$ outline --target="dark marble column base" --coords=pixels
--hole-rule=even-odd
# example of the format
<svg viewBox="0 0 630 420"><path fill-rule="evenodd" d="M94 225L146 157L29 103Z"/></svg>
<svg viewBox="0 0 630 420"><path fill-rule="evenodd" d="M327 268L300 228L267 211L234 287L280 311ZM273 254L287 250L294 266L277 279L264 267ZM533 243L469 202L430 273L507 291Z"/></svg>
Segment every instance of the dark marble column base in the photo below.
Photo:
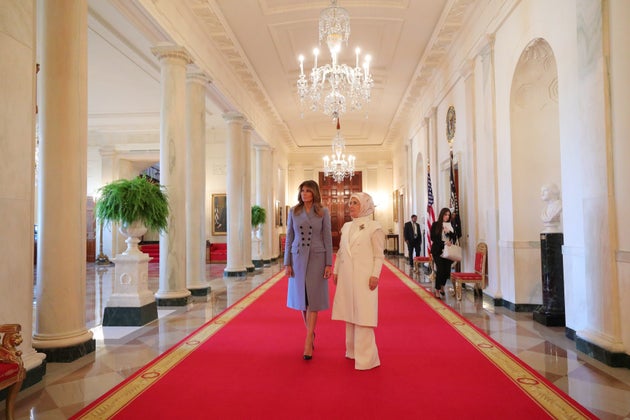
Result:
<svg viewBox="0 0 630 420"><path fill-rule="evenodd" d="M261 268L265 265L264 264L263 260L252 260L253 265L254 263L254 268Z"/></svg>
<svg viewBox="0 0 630 420"><path fill-rule="evenodd" d="M26 376L21 386L20 390L23 390L41 381L46 373L46 360L43 360L41 365L38 366L26 371ZM8 389L4 388L6 389L0 390L0 402L5 400L8 393Z"/></svg>
<svg viewBox="0 0 630 420"><path fill-rule="evenodd" d="M164 306L168 307L179 306L186 306L192 303L192 295L178 298L156 298L157 307Z"/></svg>
<svg viewBox="0 0 630 420"><path fill-rule="evenodd" d="M104 309L103 326L141 326L158 319L156 302L152 302L141 307L107 307Z"/></svg>
<svg viewBox="0 0 630 420"><path fill-rule="evenodd" d="M623 353L618 353L612 352L597 345L589 342L579 336L575 336L576 349L599 361L611 367L623 367L630 368L630 355Z"/></svg>
<svg viewBox="0 0 630 420"><path fill-rule="evenodd" d="M255 270L255 266L250 266L252 267L248 267L246 268L247 272L254 272Z"/></svg>
<svg viewBox="0 0 630 420"><path fill-rule="evenodd" d="M208 287L202 288L188 289L190 290L193 301L194 302L208 302L210 299L211 288L209 285Z"/></svg>
<svg viewBox="0 0 630 420"><path fill-rule="evenodd" d="M546 326L565 326L565 313L554 313L544 312L544 308L540 308L533 312L533 317L534 321Z"/></svg>
<svg viewBox="0 0 630 420"><path fill-rule="evenodd" d="M193 297L198 297L205 296L209 295L211 291L211 287L209 285L208 287L189 289L190 292Z"/></svg>
<svg viewBox="0 0 630 420"><path fill-rule="evenodd" d="M49 348L43 349L34 347L36 351L46 354L46 361L50 363L56 363L54 362L65 363L71 362L95 351L95 339L90 339L85 342L77 344L73 346L60 348Z"/></svg>
<svg viewBox="0 0 630 420"><path fill-rule="evenodd" d="M263 259L263 262L264 266L270 266L272 262L272 260L270 259Z"/></svg>
<svg viewBox="0 0 630 420"><path fill-rule="evenodd" d="M224 270L223 277L246 277L247 273L246 269L242 271L234 271L229 272Z"/></svg>

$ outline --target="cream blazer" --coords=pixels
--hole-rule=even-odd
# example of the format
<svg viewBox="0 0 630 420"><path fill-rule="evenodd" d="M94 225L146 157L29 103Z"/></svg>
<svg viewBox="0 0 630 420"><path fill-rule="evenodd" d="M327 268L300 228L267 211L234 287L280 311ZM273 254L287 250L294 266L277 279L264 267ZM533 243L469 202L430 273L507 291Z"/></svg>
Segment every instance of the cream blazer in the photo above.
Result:
<svg viewBox="0 0 630 420"><path fill-rule="evenodd" d="M337 274L337 284L333 304L332 319L345 321L363 326L376 327L378 318L378 287L374 290L369 290L369 279L372 275L379 278L384 258L385 235L379 223L366 218L366 220L348 222L342 226L340 244L334 267L334 274ZM358 223L359 227L351 236L350 232L352 223Z"/></svg>

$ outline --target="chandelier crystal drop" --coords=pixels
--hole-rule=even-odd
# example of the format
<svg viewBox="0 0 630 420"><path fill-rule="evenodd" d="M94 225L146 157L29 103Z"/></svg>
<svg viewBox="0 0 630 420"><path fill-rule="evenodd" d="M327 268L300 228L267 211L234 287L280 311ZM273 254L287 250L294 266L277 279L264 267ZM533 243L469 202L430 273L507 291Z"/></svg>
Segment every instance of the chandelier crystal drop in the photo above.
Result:
<svg viewBox="0 0 630 420"><path fill-rule="evenodd" d="M332 145L332 156L323 156L324 166L324 177L331 176L335 182L342 183L346 177L350 179L354 176L355 162L355 157L352 155L345 156L345 141L340 131L340 123L338 118L337 121L337 130Z"/></svg>
<svg viewBox="0 0 630 420"><path fill-rule="evenodd" d="M350 33L350 25L349 14L347 10L337 6L337 0L331 0L331 6L325 9L320 13L319 26L319 40L320 44L325 41L331 55L331 63L318 66L319 48L313 49L314 63L308 79L304 71L304 55L299 55L300 75L297 82L297 88L302 112L307 104L312 112L320 109L334 120L341 116L349 107L351 111L361 110L364 105L370 102L373 80L369 69L371 57L367 54L361 67L360 63L360 49L356 47L355 52L356 59L354 67L338 63L337 58L343 44L347 44Z"/></svg>

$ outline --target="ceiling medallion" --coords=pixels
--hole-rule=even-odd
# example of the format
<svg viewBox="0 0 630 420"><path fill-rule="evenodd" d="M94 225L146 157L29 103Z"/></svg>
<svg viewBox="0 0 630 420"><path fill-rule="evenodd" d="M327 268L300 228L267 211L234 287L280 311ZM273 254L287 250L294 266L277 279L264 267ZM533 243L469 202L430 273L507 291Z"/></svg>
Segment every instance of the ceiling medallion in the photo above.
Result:
<svg viewBox="0 0 630 420"><path fill-rule="evenodd" d="M371 59L370 55L365 55L362 68L359 64L360 48L355 49L356 58L355 67L337 63L337 57L341 50L342 43L347 44L350 33L350 18L347 10L337 6L337 0L331 0L331 6L325 9L320 13L319 26L319 42L326 41L331 57L331 63L318 67L319 48L313 49L314 63L308 79L304 72L304 55L299 55L300 69L300 75L297 82L297 89L303 114L304 107L308 102L311 112L320 109L334 120L338 118L346 111L348 102L351 111L360 109L370 101L373 82L369 69Z"/></svg>
<svg viewBox="0 0 630 420"><path fill-rule="evenodd" d="M449 106L446 116L446 134L448 142L450 143L453 141L456 129L456 114L454 106Z"/></svg>

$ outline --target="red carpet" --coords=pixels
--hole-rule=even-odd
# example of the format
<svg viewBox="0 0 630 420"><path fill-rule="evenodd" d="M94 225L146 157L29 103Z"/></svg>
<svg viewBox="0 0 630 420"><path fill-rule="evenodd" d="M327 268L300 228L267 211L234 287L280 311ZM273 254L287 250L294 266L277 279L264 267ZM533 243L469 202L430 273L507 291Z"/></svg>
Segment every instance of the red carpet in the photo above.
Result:
<svg viewBox="0 0 630 420"><path fill-rule="evenodd" d="M369 371L355 371L353 362L344 358L344 324L330 319L330 310L320 312L314 353L312 361L302 361L304 327L299 312L286 308L286 278L278 274L117 387L78 413L74 418L167 419L182 418L255 419L264 418L335 419L430 418L440 419L499 418L529 419L550 418L591 418L595 417L472 326L387 262L381 276L379 327L375 330L382 366Z"/></svg>

